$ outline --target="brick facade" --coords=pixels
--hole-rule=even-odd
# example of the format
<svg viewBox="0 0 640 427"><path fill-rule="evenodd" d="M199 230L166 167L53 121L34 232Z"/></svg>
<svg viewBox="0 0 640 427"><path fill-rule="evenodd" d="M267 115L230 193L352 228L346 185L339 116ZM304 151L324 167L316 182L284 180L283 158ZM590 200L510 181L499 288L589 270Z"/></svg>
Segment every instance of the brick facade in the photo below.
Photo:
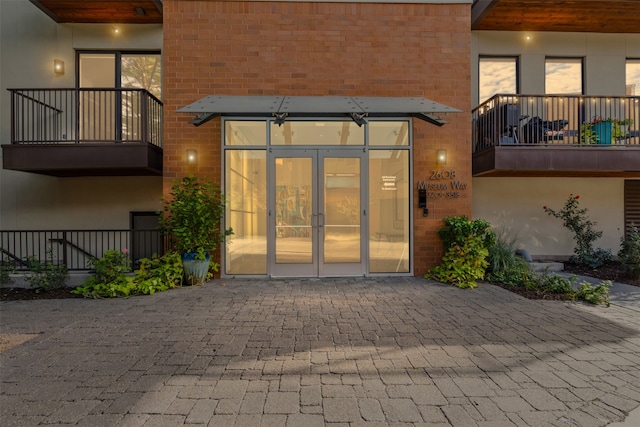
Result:
<svg viewBox="0 0 640 427"><path fill-rule="evenodd" d="M415 96L428 98L464 111L444 117L449 123L440 128L414 119L414 182L426 181L435 166L435 150L444 147L448 152L447 170L455 170L457 179L468 185L459 198L428 200L429 216L425 218L417 207L417 191L415 191L414 250L414 274L421 275L442 257L442 244L436 231L445 215L471 215L471 160L469 115L470 97L470 4L416 4L256 2L164 0L164 108L165 114L164 163L164 192L168 191L170 180L193 172L217 181L222 177L220 119L215 119L197 128L189 124L190 116L175 111L207 95L290 95ZM185 157L187 148L197 148L199 158L198 167L187 166Z"/></svg>

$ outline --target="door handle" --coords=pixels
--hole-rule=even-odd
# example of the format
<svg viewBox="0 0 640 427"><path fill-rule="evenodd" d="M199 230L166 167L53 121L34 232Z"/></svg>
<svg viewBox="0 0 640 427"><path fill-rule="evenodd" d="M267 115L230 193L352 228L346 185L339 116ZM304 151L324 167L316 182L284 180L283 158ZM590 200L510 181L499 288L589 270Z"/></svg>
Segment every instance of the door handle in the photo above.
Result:
<svg viewBox="0 0 640 427"><path fill-rule="evenodd" d="M318 228L320 228L324 227L324 218L323 213L318 213Z"/></svg>

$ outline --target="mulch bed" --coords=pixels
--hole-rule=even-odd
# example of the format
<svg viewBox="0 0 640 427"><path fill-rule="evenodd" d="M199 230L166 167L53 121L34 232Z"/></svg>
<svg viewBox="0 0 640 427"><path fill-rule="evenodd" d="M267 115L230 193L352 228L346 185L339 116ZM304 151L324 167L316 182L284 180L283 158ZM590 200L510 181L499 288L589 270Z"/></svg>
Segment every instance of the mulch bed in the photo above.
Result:
<svg viewBox="0 0 640 427"><path fill-rule="evenodd" d="M38 290L27 288L0 288L0 301L23 301L34 300L55 299L84 298L80 295L71 294L71 288L57 289L48 291Z"/></svg>
<svg viewBox="0 0 640 427"><path fill-rule="evenodd" d="M640 278L633 279L627 275L622 265L618 262L610 262L596 269L592 269L586 266L573 264L569 263L565 263L564 267L564 271L569 273L588 276L605 280L609 280L640 287Z"/></svg>
<svg viewBox="0 0 640 427"><path fill-rule="evenodd" d="M571 299L565 294L543 294L533 291L528 290L522 287L517 287L495 282L489 282L492 284L528 299L537 300L566 301Z"/></svg>

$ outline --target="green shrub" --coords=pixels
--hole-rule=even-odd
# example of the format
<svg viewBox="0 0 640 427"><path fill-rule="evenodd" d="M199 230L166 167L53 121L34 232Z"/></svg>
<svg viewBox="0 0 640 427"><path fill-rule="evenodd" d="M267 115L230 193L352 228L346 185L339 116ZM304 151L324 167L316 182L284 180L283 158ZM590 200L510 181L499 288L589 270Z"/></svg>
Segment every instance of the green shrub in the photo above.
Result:
<svg viewBox="0 0 640 427"><path fill-rule="evenodd" d="M542 297L549 295L561 295L563 299L574 301L581 300L594 304L604 304L609 307L609 297L611 282L607 280L599 283L593 284L586 282L576 283L576 276L565 277L555 274L547 275L529 271L508 270L497 275L490 276L489 280L511 286L515 288L523 288L530 292Z"/></svg>
<svg viewBox="0 0 640 427"><path fill-rule="evenodd" d="M477 286L476 280L483 279L487 265L488 248L495 244L495 234L490 227L490 223L483 219L469 220L465 215L455 217L446 217L444 221L445 225L438 230L439 235L443 241L445 254L440 265L431 269L425 274L425 278L431 278L443 282L453 284L461 288L473 288Z"/></svg>
<svg viewBox="0 0 640 427"><path fill-rule="evenodd" d="M528 267L526 268L518 268L497 272L490 272L485 276L487 280L504 284L513 287L524 287L528 289L532 287L534 282L537 280L536 273L531 271Z"/></svg>
<svg viewBox="0 0 640 427"><path fill-rule="evenodd" d="M128 257L128 250L123 248L123 251L111 250L106 250L102 258L89 260L89 264L95 271L94 281L100 283L105 283L120 282L127 278L125 273L130 271L130 266L131 262Z"/></svg>
<svg viewBox="0 0 640 427"><path fill-rule="evenodd" d="M573 233L576 244L574 250L575 256L569 261L579 264L583 264L592 268L596 268L613 259L610 252L600 249L594 250L593 246L594 242L602 236L603 232L595 230L596 223L587 218L587 209L579 207L579 196L570 195L561 210L557 211L546 206L542 207L547 214L562 220L564 227Z"/></svg>
<svg viewBox="0 0 640 427"><path fill-rule="evenodd" d="M78 287L71 292L89 298L103 298L128 297L135 294L136 286L133 282L131 277L126 277L126 276L113 282L100 282L91 278L87 279L84 286Z"/></svg>
<svg viewBox="0 0 640 427"><path fill-rule="evenodd" d="M169 236L173 248L180 253L198 253L197 259L205 260L206 252L213 254L221 242L234 233L231 228L223 230L222 227L225 209L225 197L218 185L191 175L182 179L173 181L169 198L163 200L164 205L161 219L161 228Z"/></svg>
<svg viewBox="0 0 640 427"><path fill-rule="evenodd" d="M11 280L10 274L14 272L14 266L10 263L0 262L0 285L11 284L12 282L12 278Z"/></svg>
<svg viewBox="0 0 640 427"><path fill-rule="evenodd" d="M573 287L572 283L576 279L572 278L568 279L556 274L545 275L547 274L539 274L528 284L527 289L535 291L541 294L566 294L573 300Z"/></svg>
<svg viewBox="0 0 640 427"><path fill-rule="evenodd" d="M621 248L618 254L619 260L624 267L627 274L632 278L640 278L640 229L634 225L630 225L628 229L626 236L623 236L621 242Z"/></svg>
<svg viewBox="0 0 640 427"><path fill-rule="evenodd" d="M613 256L610 250L606 250L601 248L595 248L591 253L585 254L583 258L581 263L589 267L595 269L613 260ZM572 259L574 263L580 263L578 259Z"/></svg>
<svg viewBox="0 0 640 427"><path fill-rule="evenodd" d="M29 271L25 276L25 280L29 283L32 288L39 289L46 291L63 288L66 282L69 277L67 267L63 264L54 263L53 258L53 250L49 247L46 252L48 260L42 262L37 258L32 256L27 258L27 263Z"/></svg>
<svg viewBox="0 0 640 427"><path fill-rule="evenodd" d="M583 300L593 304L597 304L601 303L606 305L608 307L610 306L609 295L610 293L611 281L606 280L596 284L591 284L587 282L582 282L575 294L577 299Z"/></svg>
<svg viewBox="0 0 640 427"><path fill-rule="evenodd" d="M497 233L496 242L489 250L489 264L486 276L487 280L512 287L525 289L540 297L544 297L548 295L560 296L564 299L571 300L583 300L594 304L603 303L609 305L609 294L610 282L606 281L593 285L585 282L578 284L574 275L568 278L555 274L541 274L530 270L527 262L515 254L516 238L510 237L505 233ZM598 253L598 249L592 253Z"/></svg>
<svg viewBox="0 0 640 427"><path fill-rule="evenodd" d="M81 287L76 288L71 292L91 298L102 298L125 297L136 295L151 295L155 293L177 287L182 284L183 270L181 258L177 252L169 252L161 257L155 255L150 259L146 258L140 259L140 267L133 276L126 274L130 262L127 257L126 250L122 252L116 251L106 251L102 258L91 262L96 271L96 275L87 279Z"/></svg>
<svg viewBox="0 0 640 427"><path fill-rule="evenodd" d="M495 233L491 230L491 226L488 221L481 219L470 220L464 216L448 217L444 218L445 225L438 230L438 233L443 242L445 253L456 242L459 246L463 246L468 236L477 236L482 240L484 248L491 248L495 243Z"/></svg>
<svg viewBox="0 0 640 427"><path fill-rule="evenodd" d="M461 288L475 288L477 285L476 281L484 278L485 269L488 264L486 260L488 253L483 241L479 236L468 236L461 245L457 242L453 243L446 252L440 265L428 271L425 277L447 283L453 284Z"/></svg>
<svg viewBox="0 0 640 427"><path fill-rule="evenodd" d="M528 263L521 257L515 254L517 237L509 236L506 232L496 233L495 243L487 249L489 250L488 260L489 265L487 269L488 277L508 275L514 272L525 272L529 270Z"/></svg>
<svg viewBox="0 0 640 427"><path fill-rule="evenodd" d="M145 258L140 260L140 267L133 280L136 283L141 294L152 294L158 291L162 291L181 286L183 278L183 269L181 257L177 252L170 252L160 257L154 255L151 259Z"/></svg>

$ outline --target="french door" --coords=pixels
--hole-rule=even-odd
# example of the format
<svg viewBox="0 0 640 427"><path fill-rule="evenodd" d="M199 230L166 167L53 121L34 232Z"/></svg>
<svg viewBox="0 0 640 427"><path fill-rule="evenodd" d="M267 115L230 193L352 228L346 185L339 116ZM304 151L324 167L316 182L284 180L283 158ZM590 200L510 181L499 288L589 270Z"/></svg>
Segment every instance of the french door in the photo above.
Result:
<svg viewBox="0 0 640 427"><path fill-rule="evenodd" d="M276 277L315 277L364 275L366 271L366 194L366 157L362 149L320 149L289 148L285 149L272 149L269 155L269 229L268 247L270 275Z"/></svg>

